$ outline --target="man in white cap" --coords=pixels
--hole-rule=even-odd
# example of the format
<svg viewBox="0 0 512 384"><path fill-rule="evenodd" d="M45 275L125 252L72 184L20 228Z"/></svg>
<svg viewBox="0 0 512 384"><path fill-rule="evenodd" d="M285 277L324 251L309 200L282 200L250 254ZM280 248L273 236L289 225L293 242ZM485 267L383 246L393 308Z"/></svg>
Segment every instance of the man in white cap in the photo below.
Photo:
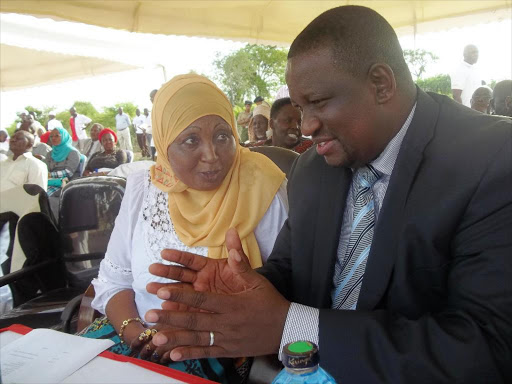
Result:
<svg viewBox="0 0 512 384"><path fill-rule="evenodd" d="M47 131L51 131L56 128L59 127L63 128L61 121L57 120L56 117L56 111L53 110L48 113L49 119L47 125Z"/></svg>

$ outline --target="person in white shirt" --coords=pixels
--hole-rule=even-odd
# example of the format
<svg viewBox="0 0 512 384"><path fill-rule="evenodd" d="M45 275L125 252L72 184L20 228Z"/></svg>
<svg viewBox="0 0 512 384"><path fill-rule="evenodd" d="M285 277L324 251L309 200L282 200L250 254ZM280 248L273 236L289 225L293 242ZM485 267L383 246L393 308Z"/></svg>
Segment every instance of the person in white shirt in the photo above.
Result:
<svg viewBox="0 0 512 384"><path fill-rule="evenodd" d="M464 49L463 55L464 60L454 71L451 75L451 85L453 97L454 100L466 106L471 107L471 103L470 101L474 91L482 85L484 84L478 69L475 65L477 63L479 56L479 52L477 47L473 45L467 45Z"/></svg>
<svg viewBox="0 0 512 384"><path fill-rule="evenodd" d="M39 160L33 157L31 150L33 145L34 139L33 135L21 129L12 136L9 143L12 154L4 161L0 162L0 193L9 189L26 184L37 184L46 191L47 190L48 172L46 164Z"/></svg>
<svg viewBox="0 0 512 384"><path fill-rule="evenodd" d="M51 111L48 113L49 119L47 123L47 131L51 131L56 128L59 127L63 128L61 121L57 120L56 117L56 111Z"/></svg>
<svg viewBox="0 0 512 384"><path fill-rule="evenodd" d="M138 107L136 110L136 115L132 122L136 133L137 139L138 144L141 150L143 157L149 156L149 152L146 140L146 134L145 136L146 126L146 117L140 113L140 109Z"/></svg>
<svg viewBox="0 0 512 384"><path fill-rule="evenodd" d="M0 153L7 154L7 153L9 150L9 135L7 131L7 130L2 128L1 130L0 128Z"/></svg>
<svg viewBox="0 0 512 384"><path fill-rule="evenodd" d="M100 123L94 123L91 128L90 133L90 138L79 140L78 150L87 157L87 162L91 156L95 153L100 152L103 150L101 143L98 138L99 134L104 128Z"/></svg>
<svg viewBox="0 0 512 384"><path fill-rule="evenodd" d="M148 108L144 108L144 112L143 114L145 119L145 123L144 124L146 128L145 127L146 144L148 147L148 157L151 157L153 161L155 156L156 150L154 146L154 142L152 132L152 125L151 114Z"/></svg>
<svg viewBox="0 0 512 384"><path fill-rule="evenodd" d="M115 117L116 121L116 129L118 134L119 144L120 149L134 151L131 143L130 130L129 128L131 124L130 118L127 114L123 112L123 108L119 106L118 113Z"/></svg>
<svg viewBox="0 0 512 384"><path fill-rule="evenodd" d="M79 140L83 139L87 139L86 129L92 121L90 118L84 115L77 113L76 108L72 107L69 111L71 115L70 120L70 126L72 135L72 143L75 148L78 148Z"/></svg>

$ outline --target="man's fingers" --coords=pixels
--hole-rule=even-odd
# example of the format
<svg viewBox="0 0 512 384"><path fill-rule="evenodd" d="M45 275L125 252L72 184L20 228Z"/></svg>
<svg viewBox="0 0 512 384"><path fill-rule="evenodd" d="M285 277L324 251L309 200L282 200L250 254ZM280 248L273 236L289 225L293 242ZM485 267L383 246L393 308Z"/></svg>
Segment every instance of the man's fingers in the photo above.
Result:
<svg viewBox="0 0 512 384"><path fill-rule="evenodd" d="M187 306L212 312L219 312L219 308L230 308L232 300L231 300L230 296L217 294L208 292L203 292L186 289L178 289L172 286L169 286L158 289L157 295L160 299L187 305ZM152 321L148 319L148 321L154 322Z"/></svg>
<svg viewBox="0 0 512 384"><path fill-rule="evenodd" d="M157 333L152 340L153 344L157 346L158 351L163 353L166 350L171 350L179 346L210 346L210 332L206 331L196 332L197 331L177 330L165 330ZM217 332L213 338L219 340L221 334Z"/></svg>
<svg viewBox="0 0 512 384"><path fill-rule="evenodd" d="M209 259L192 253L170 249L164 249L161 253L162 258L168 261L180 264L186 267L195 271L201 270L204 267L208 260Z"/></svg>
<svg viewBox="0 0 512 384"><path fill-rule="evenodd" d="M151 274L173 280L187 283L191 283L195 281L197 275L196 271L189 269L185 267L174 265L167 265L155 263L150 265L148 270Z"/></svg>
<svg viewBox="0 0 512 384"><path fill-rule="evenodd" d="M154 318L159 322L167 325L173 327L195 331L203 331L207 332L212 331L218 331L223 329L223 325L219 314L215 314L203 312L183 312L160 310L152 309L146 313L145 320L152 322Z"/></svg>
<svg viewBox="0 0 512 384"><path fill-rule="evenodd" d="M183 289L188 289L193 290L193 288L190 284L186 283L164 283L152 282L147 284L146 288L147 292L151 293L156 295L158 290L161 288L166 287L171 287Z"/></svg>
<svg viewBox="0 0 512 384"><path fill-rule="evenodd" d="M186 360L199 358L218 357L234 357L228 355L226 351L221 347L215 345L211 347L179 347L172 350L170 354L170 358L174 361L182 361Z"/></svg>

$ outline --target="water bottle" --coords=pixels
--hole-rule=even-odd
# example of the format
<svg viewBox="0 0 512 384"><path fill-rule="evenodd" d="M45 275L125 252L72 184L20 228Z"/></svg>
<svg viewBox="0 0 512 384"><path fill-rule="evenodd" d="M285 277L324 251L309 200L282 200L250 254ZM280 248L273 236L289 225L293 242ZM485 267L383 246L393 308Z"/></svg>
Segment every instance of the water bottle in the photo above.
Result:
<svg viewBox="0 0 512 384"><path fill-rule="evenodd" d="M313 343L306 341L297 341L286 345L283 350L283 357L282 361L285 367L275 378L272 384L336 384L335 379L319 366L319 362L318 347Z"/></svg>

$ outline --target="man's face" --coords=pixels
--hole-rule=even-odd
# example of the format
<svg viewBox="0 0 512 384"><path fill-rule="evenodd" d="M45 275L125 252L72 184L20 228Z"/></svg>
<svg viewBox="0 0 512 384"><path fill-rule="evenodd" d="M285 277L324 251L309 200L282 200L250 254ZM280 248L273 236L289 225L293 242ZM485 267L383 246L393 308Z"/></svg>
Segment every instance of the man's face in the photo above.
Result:
<svg viewBox="0 0 512 384"><path fill-rule="evenodd" d="M317 153L323 156L328 165L335 166L359 167L370 162L376 158L385 147L386 142L381 139L377 139L379 130L379 121L378 110L383 107L376 102L374 85L366 78L358 79L334 65L330 49L324 47L313 50L292 58L288 61L286 77L292 101L302 112L302 133L306 136L311 136L317 147Z"/></svg>
<svg viewBox="0 0 512 384"><path fill-rule="evenodd" d="M137 108L135 112L137 116L140 116L140 110L138 109Z"/></svg>
<svg viewBox="0 0 512 384"><path fill-rule="evenodd" d="M253 120L253 132L257 141L266 140L267 138L266 133L268 129L268 121L266 117L262 115L256 115Z"/></svg>
<svg viewBox="0 0 512 384"><path fill-rule="evenodd" d="M29 114L26 119L28 122L32 123L34 122L34 118L33 116Z"/></svg>
<svg viewBox="0 0 512 384"><path fill-rule="evenodd" d="M299 110L290 104L282 106L275 118L271 118L270 125L273 131L272 140L274 146L277 146L291 149L297 145L300 139L301 135L300 127L301 123L301 115Z"/></svg>
<svg viewBox="0 0 512 384"><path fill-rule="evenodd" d="M9 147L10 149L13 153L15 157L16 157L28 151L31 147L31 145L29 139L28 139L25 131L17 131L11 138L9 142Z"/></svg>
<svg viewBox="0 0 512 384"><path fill-rule="evenodd" d="M151 103L155 102L154 101L154 98L157 92L156 91L152 91L149 96L150 98Z"/></svg>
<svg viewBox="0 0 512 384"><path fill-rule="evenodd" d="M71 116L75 117L77 116L77 112L75 108L71 108L69 111L71 115Z"/></svg>
<svg viewBox="0 0 512 384"><path fill-rule="evenodd" d="M504 96L506 95L495 95L491 102L492 103L492 107L495 115L507 116L512 117L512 95Z"/></svg>
<svg viewBox="0 0 512 384"><path fill-rule="evenodd" d="M245 112L248 113L250 112L251 108L251 104L245 104Z"/></svg>
<svg viewBox="0 0 512 384"><path fill-rule="evenodd" d="M101 131L100 127L96 124L94 124L91 128L90 133L91 139L92 141L96 141L98 140L98 136Z"/></svg>
<svg viewBox="0 0 512 384"><path fill-rule="evenodd" d="M123 111L123 110L120 106L118 109L118 114L121 115L122 115Z"/></svg>
<svg viewBox="0 0 512 384"><path fill-rule="evenodd" d="M145 108L144 111L144 115L148 116L149 114L149 112L147 108Z"/></svg>
<svg viewBox="0 0 512 384"><path fill-rule="evenodd" d="M473 46L469 46L465 48L464 53L464 60L468 63L473 65L474 64L478 61L479 56L479 52L477 47Z"/></svg>

